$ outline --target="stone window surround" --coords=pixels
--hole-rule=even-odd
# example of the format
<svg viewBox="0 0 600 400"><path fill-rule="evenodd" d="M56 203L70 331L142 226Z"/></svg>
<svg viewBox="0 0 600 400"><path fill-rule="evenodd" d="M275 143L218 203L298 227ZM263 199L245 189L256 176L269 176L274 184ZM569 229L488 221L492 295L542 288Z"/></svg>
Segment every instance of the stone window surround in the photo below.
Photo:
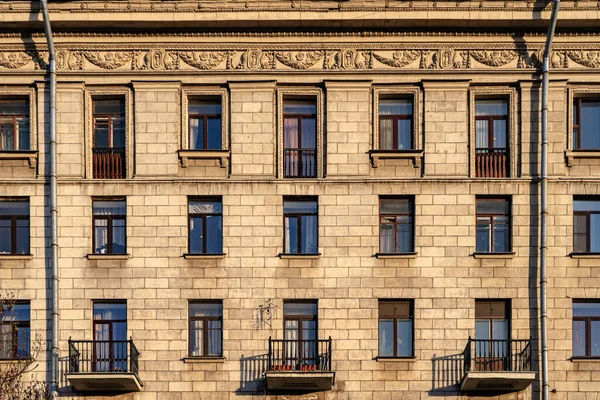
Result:
<svg viewBox="0 0 600 400"><path fill-rule="evenodd" d="M509 153L508 178L512 178L516 177L516 166L517 154L516 137L517 131L516 124L518 119L517 110L517 90L513 88L479 87L471 87L469 90L469 150L470 168L469 177L476 178L475 141L476 137L475 126L475 101L478 99L508 99L508 125L507 140L509 148ZM487 179L496 179L494 178L484 178Z"/></svg>
<svg viewBox="0 0 600 400"><path fill-rule="evenodd" d="M373 89L373 113L372 124L373 130L370 156L372 168L377 168L379 159L389 159L406 158L413 159L414 167L419 169L423 157L422 124L420 112L421 102L421 90L415 86L395 86L393 87L377 87ZM379 101L382 96L387 97L412 98L413 102L413 149L400 151L396 150L391 150L387 151L379 149Z"/></svg>
<svg viewBox="0 0 600 400"><path fill-rule="evenodd" d="M571 86L567 88L567 127L566 142L565 159L567 167L572 167L574 158L595 158L600 159L600 152L592 150L575 150L573 146L573 130L574 120L573 103L576 98L600 98L600 87L595 88Z"/></svg>
<svg viewBox="0 0 600 400"><path fill-rule="evenodd" d="M126 88L85 88L85 158L86 162L85 169L85 178L90 179L99 180L93 178L93 156L92 151L93 147L93 99L103 97L124 96L125 100L125 150L126 164L125 179L132 178L134 169L133 158L134 160L133 142L133 124L132 101L131 89Z"/></svg>
<svg viewBox="0 0 600 400"><path fill-rule="evenodd" d="M317 142L317 178L323 178L325 173L324 162L325 164L324 151L324 115L323 94L321 89L315 88L277 88L277 151L277 176L282 179L284 178L284 166L283 159L284 145L283 141L284 137L284 120L283 116L284 98L288 97L299 98L316 98L317 114L316 128ZM297 179L302 181L306 181L315 178L285 178L289 180Z"/></svg>
<svg viewBox="0 0 600 400"><path fill-rule="evenodd" d="M189 159L214 159L219 160L220 167L225 168L228 166L230 156L229 141L229 105L228 91L224 88L186 88L181 90L181 133L178 154L181 167L186 168L189 164ZM221 114L221 136L222 142L220 150L195 150L189 149L189 120L188 115L190 98L199 98L203 96L220 97L222 109Z"/></svg>
<svg viewBox="0 0 600 400"><path fill-rule="evenodd" d="M37 101L36 92L34 88L2 88L0 91L0 98L5 99L9 99L13 97L27 97L29 104L29 117L30 139L30 150L21 150L0 152L0 160L5 159L12 159L27 160L30 168L35 169L38 156L36 135L37 131L36 105Z"/></svg>

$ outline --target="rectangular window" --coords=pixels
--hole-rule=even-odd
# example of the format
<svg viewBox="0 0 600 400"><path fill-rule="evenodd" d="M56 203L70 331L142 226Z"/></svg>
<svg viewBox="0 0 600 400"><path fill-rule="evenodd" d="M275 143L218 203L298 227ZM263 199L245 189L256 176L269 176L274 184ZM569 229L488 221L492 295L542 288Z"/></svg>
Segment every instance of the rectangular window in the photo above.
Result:
<svg viewBox="0 0 600 400"><path fill-rule="evenodd" d="M600 253L600 198L576 196L573 203L574 213L574 222L573 251L576 253Z"/></svg>
<svg viewBox="0 0 600 400"><path fill-rule="evenodd" d="M476 300L475 307L475 315L476 319L474 348L475 354L475 368L479 371L505 371L511 361L507 359L510 349L510 302L505 300L489 300Z"/></svg>
<svg viewBox="0 0 600 400"><path fill-rule="evenodd" d="M30 303L27 301L17 301L15 303L0 305L0 360L29 358L30 354Z"/></svg>
<svg viewBox="0 0 600 400"><path fill-rule="evenodd" d="M573 106L573 148L576 150L600 150L600 98L575 98Z"/></svg>
<svg viewBox="0 0 600 400"><path fill-rule="evenodd" d="M221 301L191 301L189 304L189 353L190 357L222 357L222 337L223 309Z"/></svg>
<svg viewBox="0 0 600 400"><path fill-rule="evenodd" d="M413 302L410 300L379 300L379 357L412 357L414 354L414 342L413 338L414 328L414 315Z"/></svg>
<svg viewBox="0 0 600 400"><path fill-rule="evenodd" d="M296 365L319 365L318 355L318 304L316 300L286 300L284 303L284 340L289 341L284 344L284 358L289 363Z"/></svg>
<svg viewBox="0 0 600 400"><path fill-rule="evenodd" d="M126 135L125 100L121 97L117 98L92 98L93 118L93 177L97 179L120 179L125 178L125 157Z"/></svg>
<svg viewBox="0 0 600 400"><path fill-rule="evenodd" d="M379 149L384 150L409 150L414 149L413 136L413 99L391 98L379 98Z"/></svg>
<svg viewBox="0 0 600 400"><path fill-rule="evenodd" d="M29 100L26 98L16 98L14 99L4 99L0 100L0 150L5 151L9 151L30 150L30 129L29 106Z"/></svg>
<svg viewBox="0 0 600 400"><path fill-rule="evenodd" d="M475 104L475 128L476 176L490 178L503 178L508 176L509 148L508 133L508 100L480 99L476 99Z"/></svg>
<svg viewBox="0 0 600 400"><path fill-rule="evenodd" d="M301 198L288 197L284 199L284 253L289 254L318 254L318 209L317 200L313 198L308 199Z"/></svg>
<svg viewBox="0 0 600 400"><path fill-rule="evenodd" d="M190 99L189 102L188 116L189 120L188 124L189 128L189 150L211 150L222 149L222 111L221 98L217 96L209 96L202 99Z"/></svg>
<svg viewBox="0 0 600 400"><path fill-rule="evenodd" d="M414 200L409 198L398 198L382 197L380 200L380 253L406 253L414 251Z"/></svg>
<svg viewBox="0 0 600 400"><path fill-rule="evenodd" d="M573 357L600 357L600 302L597 300L573 300L573 321L572 344Z"/></svg>
<svg viewBox="0 0 600 400"><path fill-rule="evenodd" d="M317 177L317 106L315 100L297 99L284 99L283 109L284 147L283 151L284 161L284 177L289 178L313 178Z"/></svg>
<svg viewBox="0 0 600 400"><path fill-rule="evenodd" d="M222 203L221 199L215 198L197 198L189 200L188 210L189 226L189 230L188 234L189 238L189 254L222 254L223 227L222 220Z"/></svg>
<svg viewBox="0 0 600 400"><path fill-rule="evenodd" d="M126 254L126 201L123 199L93 200L93 236L94 254Z"/></svg>
<svg viewBox="0 0 600 400"><path fill-rule="evenodd" d="M98 301L93 303L93 331L94 343L92 351L92 367L93 371L100 372L128 371L127 360L128 351L127 332L127 306L125 301Z"/></svg>
<svg viewBox="0 0 600 400"><path fill-rule="evenodd" d="M509 252L511 247L510 240L510 201L505 198L476 198L476 252Z"/></svg>
<svg viewBox="0 0 600 400"><path fill-rule="evenodd" d="M29 223L30 212L29 201L21 199L4 199L0 201L0 254L30 254L30 221Z"/></svg>

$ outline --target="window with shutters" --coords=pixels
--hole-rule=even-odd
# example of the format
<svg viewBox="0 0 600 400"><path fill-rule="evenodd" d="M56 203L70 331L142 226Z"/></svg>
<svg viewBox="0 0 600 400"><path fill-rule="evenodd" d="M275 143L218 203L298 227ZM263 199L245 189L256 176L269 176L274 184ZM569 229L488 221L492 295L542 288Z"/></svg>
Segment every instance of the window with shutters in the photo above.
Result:
<svg viewBox="0 0 600 400"><path fill-rule="evenodd" d="M379 300L379 357L414 357L414 309L412 300Z"/></svg>
<svg viewBox="0 0 600 400"><path fill-rule="evenodd" d="M600 198L589 196L575 196L573 204L574 216L573 241L573 253L600 253Z"/></svg>

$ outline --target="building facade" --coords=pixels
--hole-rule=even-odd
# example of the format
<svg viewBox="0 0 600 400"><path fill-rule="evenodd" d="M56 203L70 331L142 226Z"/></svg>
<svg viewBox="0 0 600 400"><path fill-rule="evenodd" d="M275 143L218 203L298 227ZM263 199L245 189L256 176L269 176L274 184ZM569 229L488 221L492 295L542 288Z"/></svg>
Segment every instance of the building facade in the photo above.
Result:
<svg viewBox="0 0 600 400"><path fill-rule="evenodd" d="M301 2L165 1L50 1L58 68L57 100L60 396L65 398L159 400L225 399L372 400L491 397L505 399L540 399L539 255L541 91L540 66L551 5L532 1L305 1ZM581 1L562 4L551 62L549 116L548 340L551 399L595 399L600 391L600 221L600 43L596 32L600 11L596 2ZM26 356L34 336L50 341L49 110L48 51L36 2L0 3L0 290L19 300L15 320L5 324L1 359ZM50 352L39 355L36 379L49 380Z"/></svg>

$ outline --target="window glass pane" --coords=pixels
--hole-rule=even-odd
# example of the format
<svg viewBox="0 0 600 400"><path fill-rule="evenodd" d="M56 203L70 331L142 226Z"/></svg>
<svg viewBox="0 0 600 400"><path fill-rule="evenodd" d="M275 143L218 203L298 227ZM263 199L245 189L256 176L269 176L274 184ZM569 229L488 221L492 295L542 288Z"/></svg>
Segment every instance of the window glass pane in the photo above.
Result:
<svg viewBox="0 0 600 400"><path fill-rule="evenodd" d="M15 150L15 134L14 130L15 130L13 118L4 118L0 117L0 150Z"/></svg>
<svg viewBox="0 0 600 400"><path fill-rule="evenodd" d="M398 150L407 150L412 148L412 120L408 119L399 119L397 128L398 136Z"/></svg>
<svg viewBox="0 0 600 400"><path fill-rule="evenodd" d="M118 114L125 115L125 104L124 99L93 99L93 114Z"/></svg>
<svg viewBox="0 0 600 400"><path fill-rule="evenodd" d="M299 315L308 315L317 316L317 302L284 302L284 316Z"/></svg>
<svg viewBox="0 0 600 400"><path fill-rule="evenodd" d="M116 116L112 118L113 141L112 146L114 148L125 148L125 117L118 117Z"/></svg>
<svg viewBox="0 0 600 400"><path fill-rule="evenodd" d="M4 220L0 219L0 254L10 254L12 251L12 243L13 237L12 239L11 220Z"/></svg>
<svg viewBox="0 0 600 400"><path fill-rule="evenodd" d="M113 220L112 245L112 254L125 254L126 250L126 229L124 220Z"/></svg>
<svg viewBox="0 0 600 400"><path fill-rule="evenodd" d="M600 200L590 199L583 199L579 198L581 199L575 199L573 203L574 211L600 211Z"/></svg>
<svg viewBox="0 0 600 400"><path fill-rule="evenodd" d="M126 303L111 303L95 302L93 306L94 312L94 320L127 320L127 308Z"/></svg>
<svg viewBox="0 0 600 400"><path fill-rule="evenodd" d="M494 216L494 243L493 252L509 252L509 232L508 217L502 216Z"/></svg>
<svg viewBox="0 0 600 400"><path fill-rule="evenodd" d="M494 135L494 139L493 148L507 148L507 120L494 120L493 123Z"/></svg>
<svg viewBox="0 0 600 400"><path fill-rule="evenodd" d="M395 241L394 218L387 217L381 218L380 229L380 252L385 253L391 253L395 252Z"/></svg>
<svg viewBox="0 0 600 400"><path fill-rule="evenodd" d="M476 236L476 252L489 252L491 247L490 243L491 239L490 233L491 229L489 218L485 218L477 217Z"/></svg>
<svg viewBox="0 0 600 400"><path fill-rule="evenodd" d="M580 356L582 357L586 355L586 346L585 321L577 321L573 320L572 344L573 356Z"/></svg>
<svg viewBox="0 0 600 400"><path fill-rule="evenodd" d="M218 254L222 253L222 216L207 216L206 218L207 230L206 237L207 246L206 250L208 254Z"/></svg>
<svg viewBox="0 0 600 400"><path fill-rule="evenodd" d="M109 119L106 117L94 117L94 147L99 148L107 148L110 146L109 131Z"/></svg>
<svg viewBox="0 0 600 400"><path fill-rule="evenodd" d="M413 240L412 217L398 217L397 233L398 237L398 245L397 252L413 252Z"/></svg>
<svg viewBox="0 0 600 400"><path fill-rule="evenodd" d="M194 200L190 200L189 203L189 210L188 210L190 214L222 214L222 201L210 201Z"/></svg>
<svg viewBox="0 0 600 400"><path fill-rule="evenodd" d="M203 356L203 328L204 320L191 320L190 323L190 332L189 330L190 338L190 356Z"/></svg>
<svg viewBox="0 0 600 400"><path fill-rule="evenodd" d="M16 118L17 127L19 138L19 150L30 150L30 131L29 118L27 117Z"/></svg>
<svg viewBox="0 0 600 400"><path fill-rule="evenodd" d="M509 204L508 200L504 199L477 199L476 204L476 214L509 214Z"/></svg>
<svg viewBox="0 0 600 400"><path fill-rule="evenodd" d="M302 121L302 133L301 131L302 137L302 148L309 149L316 149L316 118L303 118Z"/></svg>
<svg viewBox="0 0 600 400"><path fill-rule="evenodd" d="M398 336L397 341L397 356L402 357L407 357L412 356L412 345L413 337L412 320L397 320L397 332Z"/></svg>
<svg viewBox="0 0 600 400"><path fill-rule="evenodd" d="M298 234L298 223L299 219L296 217L285 217L285 246L284 253L298 253L298 243L299 239Z"/></svg>
<svg viewBox="0 0 600 400"><path fill-rule="evenodd" d="M394 337L393 339L394 324L393 320L379 320L379 356L390 357L394 357Z"/></svg>
<svg viewBox="0 0 600 400"><path fill-rule="evenodd" d="M383 150L389 150L393 149L393 119L389 118L381 118L379 122L379 139L380 141L379 148Z"/></svg>
<svg viewBox="0 0 600 400"><path fill-rule="evenodd" d="M120 201L116 200L116 201L95 200L93 203L93 215L126 215L126 205L125 201Z"/></svg>
<svg viewBox="0 0 600 400"><path fill-rule="evenodd" d="M0 201L0 216L29 216L29 201Z"/></svg>
<svg viewBox="0 0 600 400"><path fill-rule="evenodd" d="M317 202L313 200L284 200L284 213L317 213Z"/></svg>
<svg viewBox="0 0 600 400"><path fill-rule="evenodd" d="M208 356L221 356L222 352L221 344L222 342L222 332L221 321L208 321Z"/></svg>
<svg viewBox="0 0 600 400"><path fill-rule="evenodd" d="M284 114L295 114L312 115L316 114L316 103L311 100L284 100Z"/></svg>
<svg viewBox="0 0 600 400"><path fill-rule="evenodd" d="M596 101L581 101L581 116L580 114L581 121L580 125L581 135L581 141L580 148L585 149L600 149L600 135L598 132L598 128L600 125L600 102Z"/></svg>
<svg viewBox="0 0 600 400"><path fill-rule="evenodd" d="M189 115L216 115L220 116L222 112L222 107L220 98L214 98L216 99L204 100L189 100Z"/></svg>
<svg viewBox="0 0 600 400"><path fill-rule="evenodd" d="M300 144L299 129L299 122L298 118L284 118L284 148L290 148L292 149L299 148Z"/></svg>
<svg viewBox="0 0 600 400"><path fill-rule="evenodd" d="M403 214L412 214L412 202L410 199L392 198L380 198L380 214L390 214L394 215Z"/></svg>
<svg viewBox="0 0 600 400"><path fill-rule="evenodd" d="M215 302L191 302L189 306L189 317L198 317L202 316L207 317L222 317L222 304Z"/></svg>
<svg viewBox="0 0 600 400"><path fill-rule="evenodd" d="M29 104L27 99L12 99L9 101L0 101L0 115L29 115Z"/></svg>
<svg viewBox="0 0 600 400"><path fill-rule="evenodd" d="M222 149L222 142L221 131L222 125L220 116L217 118L209 118L207 122L208 124L208 149Z"/></svg>
<svg viewBox="0 0 600 400"><path fill-rule="evenodd" d="M590 344L590 352L591 350L590 356L595 357L600 356L600 321L591 321Z"/></svg>
<svg viewBox="0 0 600 400"><path fill-rule="evenodd" d="M189 237L189 244L190 248L189 250L191 254L200 254L204 252L203 243L203 228L204 218L195 218L191 217L189 223L189 230L190 228Z"/></svg>
<svg viewBox="0 0 600 400"><path fill-rule="evenodd" d="M17 236L16 240L17 248L17 254L29 254L30 250L30 237L29 220L16 220L17 228L17 233L16 231Z"/></svg>
<svg viewBox="0 0 600 400"><path fill-rule="evenodd" d="M476 123L476 148L490 148L489 139L489 127L488 120L476 120L475 125Z"/></svg>
<svg viewBox="0 0 600 400"><path fill-rule="evenodd" d="M476 116L507 116L507 110L508 100L502 100L492 99L486 100L478 99L475 103L475 112Z"/></svg>
<svg viewBox="0 0 600 400"><path fill-rule="evenodd" d="M589 317L593 317L600 316L600 302L573 302L573 316Z"/></svg>
<svg viewBox="0 0 600 400"><path fill-rule="evenodd" d="M189 133L190 149L194 150L195 149L204 149L204 123L203 119L193 118L193 117L189 119Z"/></svg>
<svg viewBox="0 0 600 400"><path fill-rule="evenodd" d="M379 115L412 115L413 102L412 99L379 99Z"/></svg>
<svg viewBox="0 0 600 400"><path fill-rule="evenodd" d="M19 326L17 333L17 341L18 345L17 350L17 358L23 358L28 357L30 353L30 328L27 326Z"/></svg>
<svg viewBox="0 0 600 400"><path fill-rule="evenodd" d="M590 233L589 231L590 239L590 252L600 252L600 214L593 213L595 214L590 214Z"/></svg>
<svg viewBox="0 0 600 400"><path fill-rule="evenodd" d="M4 309L4 320L6 321L10 320L11 321L21 321L26 322L30 321L30 304L26 303L16 303L12 305L12 311L7 309L9 308L5 304Z"/></svg>
<svg viewBox="0 0 600 400"><path fill-rule="evenodd" d="M317 216L301 216L301 225L302 223L301 231L303 235L301 242L302 244L302 253L307 254L315 254L318 252L317 243L318 230L317 223Z"/></svg>
<svg viewBox="0 0 600 400"><path fill-rule="evenodd" d="M108 235L107 220L101 219L95 219L94 234L95 238L94 249L95 254L106 254L108 251Z"/></svg>
<svg viewBox="0 0 600 400"><path fill-rule="evenodd" d="M508 321L505 319L492 319L492 339L497 340L505 340L509 339L508 325Z"/></svg>

